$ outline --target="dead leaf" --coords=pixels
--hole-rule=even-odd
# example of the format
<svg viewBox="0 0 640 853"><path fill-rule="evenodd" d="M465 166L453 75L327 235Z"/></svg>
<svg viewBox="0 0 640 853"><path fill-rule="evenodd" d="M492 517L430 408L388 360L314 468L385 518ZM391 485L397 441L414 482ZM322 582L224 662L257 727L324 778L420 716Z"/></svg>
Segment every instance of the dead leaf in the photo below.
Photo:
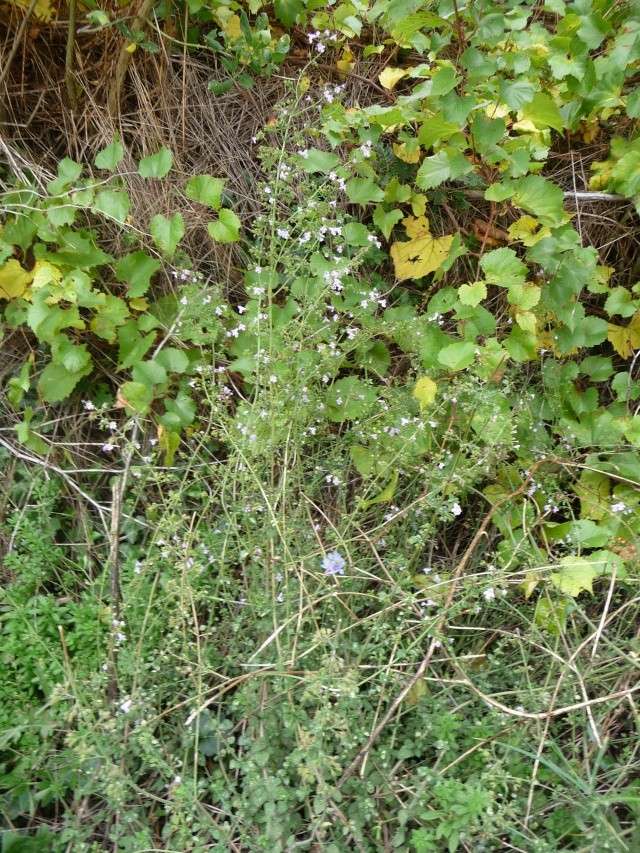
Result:
<svg viewBox="0 0 640 853"><path fill-rule="evenodd" d="M453 235L434 238L430 233L428 220L424 216L416 217L408 216L403 221L409 241L398 241L391 245L390 253L394 264L396 278L400 281L411 278L415 279L420 278L438 269L447 258L453 241Z"/></svg>

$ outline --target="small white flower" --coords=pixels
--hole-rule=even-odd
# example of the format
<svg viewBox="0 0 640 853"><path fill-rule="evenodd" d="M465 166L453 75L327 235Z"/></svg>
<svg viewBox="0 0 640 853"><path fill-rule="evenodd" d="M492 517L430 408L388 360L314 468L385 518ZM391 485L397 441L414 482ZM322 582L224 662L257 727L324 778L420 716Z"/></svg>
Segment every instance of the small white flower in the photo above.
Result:
<svg viewBox="0 0 640 853"><path fill-rule="evenodd" d="M131 699L126 699L119 706L122 713L127 714L131 709L133 705L133 703Z"/></svg>
<svg viewBox="0 0 640 853"><path fill-rule="evenodd" d="M451 511L456 517L462 514L462 509L459 503L455 502L451 507Z"/></svg>
<svg viewBox="0 0 640 853"><path fill-rule="evenodd" d="M611 507L611 511L615 513L619 513L623 512L628 508L624 502L620 501L615 503Z"/></svg>
<svg viewBox="0 0 640 853"><path fill-rule="evenodd" d="M276 234L281 238L286 239L289 237L289 233L288 229L284 228L278 228Z"/></svg>
<svg viewBox="0 0 640 853"><path fill-rule="evenodd" d="M494 600L496 596L495 591L493 587L489 587L482 592L484 599L488 602Z"/></svg>
<svg viewBox="0 0 640 853"><path fill-rule="evenodd" d="M83 408L87 411L92 411L96 408L92 401L88 400L83 400L85 401L82 401Z"/></svg>

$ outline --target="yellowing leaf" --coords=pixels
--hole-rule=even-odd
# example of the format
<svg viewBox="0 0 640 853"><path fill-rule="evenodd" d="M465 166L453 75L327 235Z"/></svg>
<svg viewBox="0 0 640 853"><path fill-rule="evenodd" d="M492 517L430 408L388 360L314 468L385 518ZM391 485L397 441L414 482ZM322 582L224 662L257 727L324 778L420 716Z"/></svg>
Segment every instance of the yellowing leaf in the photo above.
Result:
<svg viewBox="0 0 640 853"><path fill-rule="evenodd" d="M135 42L131 42L125 47L125 51L129 53L129 54L133 54L137 49L137 45Z"/></svg>
<svg viewBox="0 0 640 853"><path fill-rule="evenodd" d="M582 591L592 592L592 581L596 576L596 572L592 564L587 560L581 557L572 556L563 558L560 562L560 572L550 574L551 582L562 592L575 598Z"/></svg>
<svg viewBox="0 0 640 853"><path fill-rule="evenodd" d="M515 318L518 326L525 331L535 334L536 330L536 317L531 311L516 311Z"/></svg>
<svg viewBox="0 0 640 853"><path fill-rule="evenodd" d="M381 85L388 90L392 90L400 80L404 78L410 72L406 69L398 68L399 67L388 66L379 74L378 78Z"/></svg>
<svg viewBox="0 0 640 853"><path fill-rule="evenodd" d="M143 297L132 298L129 302L129 306L134 310L139 311L146 311L149 307L149 303L147 299Z"/></svg>
<svg viewBox="0 0 640 853"><path fill-rule="evenodd" d="M508 229L509 236L514 240L518 240L528 247L532 246L542 239L550 235L550 228L546 227L540 227L540 221L529 215L524 215L511 225Z"/></svg>
<svg viewBox="0 0 640 853"><path fill-rule="evenodd" d="M540 582L540 575L536 572L528 572L525 576L523 583L520 586L526 599L528 600Z"/></svg>
<svg viewBox="0 0 640 853"><path fill-rule="evenodd" d="M11 299L21 297L25 292L32 279L33 274L23 269L19 262L14 259L9 259L0 269L0 299Z"/></svg>
<svg viewBox="0 0 640 853"><path fill-rule="evenodd" d="M59 284L62 279L62 272L57 266L47 261L39 260L35 263L33 271L32 289L35 290L50 284Z"/></svg>
<svg viewBox="0 0 640 853"><path fill-rule="evenodd" d="M425 376L418 379L414 387L412 394L413 398L419 402L421 410L425 409L427 407L434 401L437 391L437 384L429 377Z"/></svg>
<svg viewBox="0 0 640 853"><path fill-rule="evenodd" d="M420 150L419 146L412 150L404 143L393 143L392 148L396 157L404 162L411 164L419 163L420 158Z"/></svg>
<svg viewBox="0 0 640 853"><path fill-rule="evenodd" d="M34 17L46 22L50 21L53 14L53 10L50 0L37 0L37 1L33 10ZM30 5L29 0L10 0L10 3L24 9L28 9Z"/></svg>
<svg viewBox="0 0 640 853"><path fill-rule="evenodd" d="M229 40L236 40L241 37L242 34L240 18L237 14L233 14L228 17L223 26L223 31Z"/></svg>
<svg viewBox="0 0 640 853"><path fill-rule="evenodd" d="M395 471L393 474L391 479L387 486L374 497L370 499L360 501L360 508L367 510L371 506L391 501L395 493L399 477L399 472Z"/></svg>
<svg viewBox="0 0 640 853"><path fill-rule="evenodd" d="M633 354L634 350L640 348L640 312L637 312L627 326L621 326L614 324L608 324L608 339L618 354L623 358L629 358Z"/></svg>
<svg viewBox="0 0 640 853"><path fill-rule="evenodd" d="M344 75L348 74L353 68L355 64L352 51L347 46L343 51L340 59L336 61L336 68Z"/></svg>
<svg viewBox="0 0 640 853"><path fill-rule="evenodd" d="M404 242L398 241L391 245L390 252L394 265L396 278L401 281L411 278L417 279L437 270L447 258L453 241L453 235L449 235L438 238L434 238L430 233L428 219L421 217L406 217L403 221L408 236L413 239Z"/></svg>

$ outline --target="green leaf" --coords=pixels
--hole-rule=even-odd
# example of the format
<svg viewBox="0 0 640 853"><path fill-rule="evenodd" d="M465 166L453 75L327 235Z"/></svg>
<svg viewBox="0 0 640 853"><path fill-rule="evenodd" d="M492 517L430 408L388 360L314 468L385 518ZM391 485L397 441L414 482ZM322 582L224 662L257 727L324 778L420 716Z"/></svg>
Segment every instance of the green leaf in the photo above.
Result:
<svg viewBox="0 0 640 853"><path fill-rule="evenodd" d="M163 178L168 174L171 169L173 161L172 153L167 147L163 147L153 155L148 155L140 160L138 168L138 173L142 178L159 179Z"/></svg>
<svg viewBox="0 0 640 853"><path fill-rule="evenodd" d="M111 171L115 170L124 156L124 148L117 137L112 143L99 151L95 158L94 163L96 168Z"/></svg>
<svg viewBox="0 0 640 853"><path fill-rule="evenodd" d="M67 371L71 374L77 374L84 375L84 371L91 366L91 357L86 345L78 345L71 342L68 338L63 336L56 338L55 344L52 350L55 363L62 364Z"/></svg>
<svg viewBox="0 0 640 853"><path fill-rule="evenodd" d="M165 347L154 359L169 372L179 374L183 373L188 369L189 361L188 357L182 350L172 347Z"/></svg>
<svg viewBox="0 0 640 853"><path fill-rule="evenodd" d="M592 592L592 581L597 576L597 572L589 561L581 557L569 556L560 560L560 571L550 575L551 582L560 591L574 598L578 596L582 591Z"/></svg>
<svg viewBox="0 0 640 853"><path fill-rule="evenodd" d="M160 262L141 251L136 251L122 257L115 265L115 273L118 281L126 283L128 288L128 295L133 298L144 296L150 285L151 277L162 267Z"/></svg>
<svg viewBox="0 0 640 853"><path fill-rule="evenodd" d="M184 221L181 213L177 212L168 218L161 214L157 214L151 219L150 226L150 232L159 250L168 257L172 257L185 232Z"/></svg>
<svg viewBox="0 0 640 853"><path fill-rule="evenodd" d="M376 495L372 499L360 500L359 507L364 510L365 510L372 506L383 503L387 503L393 499L399 478L399 473L397 470L393 472L390 482Z"/></svg>
<svg viewBox="0 0 640 853"><path fill-rule="evenodd" d="M135 414L144 415L149 411L153 398L153 389L147 385L140 382L130 381L123 384L118 391L118 400L121 405L124 405L127 411Z"/></svg>
<svg viewBox="0 0 640 853"><path fill-rule="evenodd" d="M170 399L165 400L165 405L166 413L159 418L161 424L166 428L173 431L177 431L191 424L194 420L196 411L194 402L187 394L179 393L174 401Z"/></svg>
<svg viewBox="0 0 640 853"><path fill-rule="evenodd" d="M338 167L341 162L339 157L334 153L320 150L315 148L306 149L304 153L299 155L299 160L301 168L308 173L327 173L332 171Z"/></svg>
<svg viewBox="0 0 640 853"><path fill-rule="evenodd" d="M373 217L373 221L376 226L388 241L394 227L404 216L403 212L399 209L385 210L382 205L377 205L374 211Z"/></svg>
<svg viewBox="0 0 640 853"><path fill-rule="evenodd" d="M467 305L473 307L477 306L487 295L486 283L479 281L472 284L462 284L458 290L458 298L463 305Z"/></svg>
<svg viewBox="0 0 640 853"><path fill-rule="evenodd" d="M134 381L148 385L159 385L164 384L167 380L167 372L164 366L158 360L153 359L146 361L141 361L133 367L132 374Z"/></svg>
<svg viewBox="0 0 640 853"><path fill-rule="evenodd" d="M370 233L366 227L362 223L356 222L349 222L344 226L343 233L346 243L351 246L360 247L370 246L371 244L369 240Z"/></svg>
<svg viewBox="0 0 640 853"><path fill-rule="evenodd" d="M118 368L122 370L132 367L139 362L153 345L155 338L155 332L150 332L144 336L140 334L136 321L132 319L117 328L117 334L119 345L118 359L119 363Z"/></svg>
<svg viewBox="0 0 640 853"><path fill-rule="evenodd" d="M476 344L466 341L461 341L446 346L440 350L437 357L440 364L452 371L459 371L471 365L475 358Z"/></svg>
<svg viewBox="0 0 640 853"><path fill-rule="evenodd" d="M354 465L359 474L365 478L371 475L375 466L375 456L371 450L360 445L353 445L350 449L350 454Z"/></svg>
<svg viewBox="0 0 640 853"><path fill-rule="evenodd" d="M290 28L297 22L298 18L305 10L305 3L301 0L275 0L273 8L277 19L286 27Z"/></svg>
<svg viewBox="0 0 640 853"><path fill-rule="evenodd" d="M207 174L193 176L185 185L185 195L190 199L194 201L207 206L217 211L221 205L222 195L225 184L225 180L220 178L215 178Z"/></svg>
<svg viewBox="0 0 640 853"><path fill-rule="evenodd" d="M416 175L416 185L423 190L427 190L438 186L451 177L451 172L449 160L446 151L440 151L436 154L424 159Z"/></svg>
<svg viewBox="0 0 640 853"><path fill-rule="evenodd" d="M351 202L363 205L375 202L381 202L384 198L384 193L372 178L351 178L346 185L346 192L347 196Z"/></svg>
<svg viewBox="0 0 640 853"><path fill-rule="evenodd" d="M564 129L564 120L554 100L547 94L543 92L537 92L530 102L526 103L522 108L523 118L531 121L537 127L541 128L550 127L560 132Z"/></svg>
<svg viewBox="0 0 640 853"><path fill-rule="evenodd" d="M355 377L345 377L335 382L327 391L327 413L330 420L336 422L340 422L359 418L366 414L375 404L376 394L374 389Z"/></svg>
<svg viewBox="0 0 640 853"><path fill-rule="evenodd" d="M98 307L94 316L91 321L90 326L91 330L98 336L111 343L115 341L117 327L125 323L129 315L129 310L127 305L122 299L111 294L106 294L104 303Z"/></svg>
<svg viewBox="0 0 640 853"><path fill-rule="evenodd" d="M58 195L65 191L67 188L78 180L82 172L82 165L66 157L59 161L57 168L57 178L47 184L47 188L50 195Z"/></svg>
<svg viewBox="0 0 640 853"><path fill-rule="evenodd" d="M510 248L504 247L487 252L481 259L480 265L488 282L492 284L502 286L507 288L517 284L523 284L527 273L527 267L517 256L514 250Z"/></svg>
<svg viewBox="0 0 640 853"><path fill-rule="evenodd" d="M59 402L69 396L82 377L87 373L90 368L86 368L77 372L70 372L63 364L57 363L49 363L43 371L38 382L38 389L42 397L46 402L51 403Z"/></svg>
<svg viewBox="0 0 640 853"><path fill-rule="evenodd" d="M231 243L239 240L239 234L241 226L241 222L237 215L231 210L223 207L219 212L219 220L207 223L207 229L210 235L216 242L223 243Z"/></svg>
<svg viewBox="0 0 640 853"><path fill-rule="evenodd" d="M556 227L564 223L567 218L564 208L564 195L562 189L555 184L537 175L531 175L513 182L513 200L517 206L536 216L544 226Z"/></svg>
<svg viewBox="0 0 640 853"><path fill-rule="evenodd" d="M129 213L130 207L130 200L127 192L120 190L108 190L100 190L96 195L93 206L93 210L119 222L124 223Z"/></svg>

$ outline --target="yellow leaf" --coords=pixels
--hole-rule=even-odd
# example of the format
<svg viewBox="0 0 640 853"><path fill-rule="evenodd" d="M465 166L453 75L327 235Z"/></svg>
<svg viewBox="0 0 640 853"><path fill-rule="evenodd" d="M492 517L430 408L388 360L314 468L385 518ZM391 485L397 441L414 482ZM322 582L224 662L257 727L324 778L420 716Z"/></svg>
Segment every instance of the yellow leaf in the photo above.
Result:
<svg viewBox="0 0 640 853"><path fill-rule="evenodd" d="M232 14L227 17L223 24L222 29L226 37L231 41L235 41L241 37L242 33L240 18L237 14Z"/></svg>
<svg viewBox="0 0 640 853"><path fill-rule="evenodd" d="M343 51L340 59L336 61L336 67L344 75L348 74L353 68L355 64L352 51L347 46Z"/></svg>
<svg viewBox="0 0 640 853"><path fill-rule="evenodd" d="M302 75L299 79L297 85L298 92L301 94L305 94L309 90L311 83L310 78L306 75Z"/></svg>
<svg viewBox="0 0 640 853"><path fill-rule="evenodd" d="M528 247L532 246L542 239L550 235L551 231L548 227L540 227L540 222L532 216L528 215L524 215L511 225L508 229L509 236L514 240L518 240Z"/></svg>
<svg viewBox="0 0 640 853"><path fill-rule="evenodd" d="M640 348L640 312L637 312L626 327L613 324L608 324L608 339L618 354L623 358L629 358L633 354L634 350Z"/></svg>
<svg viewBox="0 0 640 853"><path fill-rule="evenodd" d="M404 78L409 73L407 69L398 68L398 67L389 66L380 73L378 78L381 85L388 90L392 90L400 80Z"/></svg>
<svg viewBox="0 0 640 853"><path fill-rule="evenodd" d="M517 325L525 331L530 332L535 334L536 330L536 317L531 311L516 311L515 317Z"/></svg>
<svg viewBox="0 0 640 853"><path fill-rule="evenodd" d="M418 379L414 387L412 394L413 398L419 402L421 410L425 409L427 407L434 401L437 391L437 384L429 377L424 376Z"/></svg>
<svg viewBox="0 0 640 853"><path fill-rule="evenodd" d="M528 572L525 576L523 583L521 585L526 600L528 600L540 582L540 575L536 572Z"/></svg>
<svg viewBox="0 0 640 853"><path fill-rule="evenodd" d="M143 311L149 308L149 304L146 298L142 297L135 297L137 298L132 298L129 302L130 307L134 310L139 311Z"/></svg>
<svg viewBox="0 0 640 853"><path fill-rule="evenodd" d="M37 260L33 270L32 289L38 289L49 284L59 284L62 279L62 271L55 265L47 261Z"/></svg>
<svg viewBox="0 0 640 853"><path fill-rule="evenodd" d="M35 18L46 22L50 21L53 14L53 10L51 5L50 0L37 0L33 12ZM10 0L10 3L21 8L28 9L30 5L29 0Z"/></svg>
<svg viewBox="0 0 640 853"><path fill-rule="evenodd" d="M404 162L411 164L419 163L420 158L420 150L419 146L414 149L416 150L410 150L406 144L402 143L393 143L393 151L396 157Z"/></svg>
<svg viewBox="0 0 640 853"><path fill-rule="evenodd" d="M33 277L33 274L23 269L19 262L14 259L9 259L0 269L0 298L7 300L20 297L24 294Z"/></svg>
<svg viewBox="0 0 640 853"><path fill-rule="evenodd" d="M125 51L129 53L129 54L133 54L137 49L137 45L135 42L131 42L125 47Z"/></svg>
<svg viewBox="0 0 640 853"><path fill-rule="evenodd" d="M453 235L449 235L438 238L434 238L430 233L428 220L423 216L418 217L406 217L403 221L407 235L412 239L404 242L395 242L391 247L390 252L394 265L396 277L400 281L412 278L417 279L438 269L447 258L453 241Z"/></svg>

